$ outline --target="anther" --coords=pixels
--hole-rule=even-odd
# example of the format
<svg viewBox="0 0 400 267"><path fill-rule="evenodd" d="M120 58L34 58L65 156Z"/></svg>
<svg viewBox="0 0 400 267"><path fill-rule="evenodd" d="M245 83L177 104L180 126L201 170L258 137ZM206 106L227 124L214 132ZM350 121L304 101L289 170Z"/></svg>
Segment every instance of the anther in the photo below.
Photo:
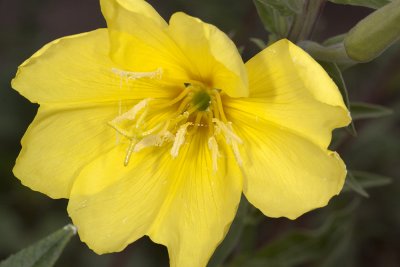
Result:
<svg viewBox="0 0 400 267"><path fill-rule="evenodd" d="M188 122L182 125L181 125L176 134L174 142L170 152L173 158L176 158L178 155L180 147L184 144L185 140L185 136L187 132L187 127L194 124L193 123L189 122Z"/></svg>

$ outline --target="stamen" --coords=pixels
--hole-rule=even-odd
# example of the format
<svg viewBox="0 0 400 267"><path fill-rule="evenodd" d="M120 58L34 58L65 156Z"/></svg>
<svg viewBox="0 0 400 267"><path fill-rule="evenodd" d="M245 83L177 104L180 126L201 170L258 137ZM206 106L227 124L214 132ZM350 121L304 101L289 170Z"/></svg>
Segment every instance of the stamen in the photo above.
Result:
<svg viewBox="0 0 400 267"><path fill-rule="evenodd" d="M236 160L239 166L243 166L243 162L241 156L237 142L232 142L231 144L232 150L234 154Z"/></svg>
<svg viewBox="0 0 400 267"><path fill-rule="evenodd" d="M160 80L163 72L162 68L158 68L156 71L150 72L134 72L122 70L116 68L112 68L111 71L123 79L128 80L135 80L143 78L148 78L153 79L155 78Z"/></svg>
<svg viewBox="0 0 400 267"><path fill-rule="evenodd" d="M193 91L193 90L189 88L185 88L179 95L170 101L164 104L157 105L156 107L161 109L166 107L173 106L171 105L175 104L181 100L191 92Z"/></svg>
<svg viewBox="0 0 400 267"><path fill-rule="evenodd" d="M218 144L214 136L213 136L208 139L208 148L210 149L211 153L213 166L213 170L216 172L218 169L218 159L220 156L219 150L218 148Z"/></svg>
<svg viewBox="0 0 400 267"><path fill-rule="evenodd" d="M167 131L162 131L162 132L158 134L145 136L145 137L138 142L135 146L133 150L133 152L138 152L143 149L147 147L153 146L157 146L159 147L163 145L165 143L174 141L174 136L171 132Z"/></svg>
<svg viewBox="0 0 400 267"><path fill-rule="evenodd" d="M135 147L136 140L132 140L131 139L130 144L127 151L124 162L124 166L127 166L128 164L133 151L134 145Z"/></svg>
<svg viewBox="0 0 400 267"><path fill-rule="evenodd" d="M176 136L172 147L170 152L172 156L172 157L176 158L178 155L180 147L182 146L185 141L185 136L187 131L187 127L194 124L193 123L189 122L188 122L182 125L181 125L176 134Z"/></svg>
<svg viewBox="0 0 400 267"><path fill-rule="evenodd" d="M179 106L178 109L177 113L180 114L185 110L187 106L192 100L193 99L189 96L183 100Z"/></svg>
<svg viewBox="0 0 400 267"><path fill-rule="evenodd" d="M219 113L221 116L223 122L227 122L227 119L224 113L221 97L219 93L217 92L216 91L214 95L217 101L216 100L217 104L218 109L217 107L217 109Z"/></svg>
<svg viewBox="0 0 400 267"><path fill-rule="evenodd" d="M211 120L215 123L216 123L217 129L215 134L219 134L219 132L222 132L225 138L227 144L231 146L233 152L236 160L239 165L242 166L243 161L242 160L239 149L238 144L242 144L243 143L241 139L234 133L231 122L225 123L224 123L219 120L215 118Z"/></svg>
<svg viewBox="0 0 400 267"><path fill-rule="evenodd" d="M118 116L110 122L113 126L114 125L121 122L125 120L133 120L135 119L138 112L139 112L146 107L147 107L148 103L151 99L145 99L141 101L132 108L126 112Z"/></svg>
<svg viewBox="0 0 400 267"><path fill-rule="evenodd" d="M224 123L217 119L213 118L212 121L213 122L215 123L222 132L227 140L228 141L235 141L241 144L242 142L242 141L234 132L232 128L231 123Z"/></svg>
<svg viewBox="0 0 400 267"><path fill-rule="evenodd" d="M196 115L195 121L194 123L194 127L191 129L190 130L188 134L192 134L196 132L199 126L201 126L201 121L203 116L203 112L198 112Z"/></svg>

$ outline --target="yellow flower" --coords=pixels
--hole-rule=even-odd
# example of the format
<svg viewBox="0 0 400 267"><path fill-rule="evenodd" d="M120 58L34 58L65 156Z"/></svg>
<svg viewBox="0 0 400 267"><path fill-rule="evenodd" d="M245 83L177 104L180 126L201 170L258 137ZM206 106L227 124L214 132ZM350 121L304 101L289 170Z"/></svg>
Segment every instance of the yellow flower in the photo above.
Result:
<svg viewBox="0 0 400 267"><path fill-rule="evenodd" d="M320 66L298 47L286 40L275 43L244 64L235 46L227 36L215 27L183 13L175 13L167 24L149 4L142 0L101 0L101 7L109 28L67 37L51 42L21 65L11 85L28 99L41 104L38 113L22 140L22 149L13 172L24 184L53 198L69 198L68 212L77 228L81 239L98 253L119 251L145 234L154 241L167 246L172 266L204 266L227 231L235 215L242 191L250 202L268 216L295 218L308 211L326 205L330 198L340 192L346 175L345 165L336 153L328 150L332 129L348 125L350 117L336 86Z"/></svg>

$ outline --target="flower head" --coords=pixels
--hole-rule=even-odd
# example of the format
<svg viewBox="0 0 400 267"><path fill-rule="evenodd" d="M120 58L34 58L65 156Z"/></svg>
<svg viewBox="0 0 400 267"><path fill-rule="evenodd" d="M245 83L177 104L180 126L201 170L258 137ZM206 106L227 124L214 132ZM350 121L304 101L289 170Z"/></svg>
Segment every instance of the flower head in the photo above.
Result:
<svg viewBox="0 0 400 267"><path fill-rule="evenodd" d="M14 169L15 175L27 186L55 198L69 198L68 210L82 240L98 253L119 251L146 234L154 241L168 247L172 266L205 266L216 247L225 235L235 215L242 193L267 216L295 218L312 209L326 205L330 198L340 192L346 175L345 165L336 153L328 150L332 129L348 125L350 118L337 87L319 65L298 47L286 40L275 43L244 64L233 42L216 27L182 13L175 13L167 24L149 4L142 0L102 0L101 7L109 28L62 38L47 45L21 65L11 86L32 101L40 104L39 112L22 140L22 149Z"/></svg>

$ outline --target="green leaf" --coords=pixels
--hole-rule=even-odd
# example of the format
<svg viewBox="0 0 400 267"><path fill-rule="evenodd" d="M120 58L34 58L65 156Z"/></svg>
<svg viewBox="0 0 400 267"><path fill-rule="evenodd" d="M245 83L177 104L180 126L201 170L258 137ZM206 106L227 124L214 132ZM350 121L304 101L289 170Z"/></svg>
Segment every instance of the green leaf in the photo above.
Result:
<svg viewBox="0 0 400 267"><path fill-rule="evenodd" d="M340 34L329 38L325 40L322 44L324 46L329 46L334 45L340 43L342 43L344 40L347 34L348 33L343 33L345 34Z"/></svg>
<svg viewBox="0 0 400 267"><path fill-rule="evenodd" d="M280 15L286 16L290 16L292 15L301 13L303 7L304 1L305 0L257 0L263 4L271 7L278 11Z"/></svg>
<svg viewBox="0 0 400 267"><path fill-rule="evenodd" d="M400 1L397 0L390 3L375 11L362 20L354 27L348 33L344 41L344 45L348 56L352 59L359 62L369 62L377 57L399 39L400 35Z"/></svg>
<svg viewBox="0 0 400 267"><path fill-rule="evenodd" d="M255 44L258 48L262 50L267 47L267 44L262 40L258 38L250 38L250 41Z"/></svg>
<svg viewBox="0 0 400 267"><path fill-rule="evenodd" d="M349 58L347 54L343 43L340 42L332 45L326 46L320 44L312 41L302 41L297 44L306 51L315 59L321 61L334 62L338 64L355 64L355 62Z"/></svg>
<svg viewBox="0 0 400 267"><path fill-rule="evenodd" d="M330 2L338 4L352 5L357 6L362 6L375 9L381 8L383 6L391 2L390 0L329 0Z"/></svg>
<svg viewBox="0 0 400 267"><path fill-rule="evenodd" d="M287 36L293 17L299 10L298 6L301 1L301 7L303 0L288 0L284 1L272 0L253 0L257 10L259 16L265 28L271 35L269 38L269 44L279 39L284 38Z"/></svg>
<svg viewBox="0 0 400 267"><path fill-rule="evenodd" d="M72 236L76 234L76 230L75 226L71 225L66 226L36 243L20 251L6 259L0 263L0 267L50 267L54 265L54 264L61 254L64 248Z"/></svg>
<svg viewBox="0 0 400 267"><path fill-rule="evenodd" d="M379 118L385 116L391 115L393 112L392 110L382 106L373 104L358 102L351 102L350 105L351 117L352 115L353 120L366 119L375 118Z"/></svg>
<svg viewBox="0 0 400 267"><path fill-rule="evenodd" d="M351 172L348 172L345 183L345 186L364 197L368 198L369 196L369 195L358 181L352 174Z"/></svg>
<svg viewBox="0 0 400 267"><path fill-rule="evenodd" d="M350 107L350 103L349 99L346 85L342 75L342 73L337 64L330 62L319 62L321 65L329 75L338 87L341 93L345 103L346 107L348 108ZM356 136L357 136L357 134L353 121L352 121L348 127L347 125L347 129L351 135Z"/></svg>
<svg viewBox="0 0 400 267"><path fill-rule="evenodd" d="M348 174L349 174L346 180L346 182L345 186L342 191L344 192L355 191L363 196L368 195L366 191L365 190L366 188L370 188L384 186L389 184L392 182L392 178L376 174L363 171L349 171ZM353 186L355 185L359 188L360 186L363 190L357 192ZM347 181L350 176L351 181L349 185ZM365 191L362 194L361 191Z"/></svg>
<svg viewBox="0 0 400 267"><path fill-rule="evenodd" d="M239 252L238 257L233 259L229 267L262 267L266 266L279 267L308 266L309 262L319 262L314 266L323 266L331 255L344 255L341 253L335 253L339 250L346 250L351 244L351 229L353 225L351 214L353 213L357 203L355 203L344 210L334 213L329 217L324 219L324 224L314 230L297 230L287 233L258 250L244 254Z"/></svg>

